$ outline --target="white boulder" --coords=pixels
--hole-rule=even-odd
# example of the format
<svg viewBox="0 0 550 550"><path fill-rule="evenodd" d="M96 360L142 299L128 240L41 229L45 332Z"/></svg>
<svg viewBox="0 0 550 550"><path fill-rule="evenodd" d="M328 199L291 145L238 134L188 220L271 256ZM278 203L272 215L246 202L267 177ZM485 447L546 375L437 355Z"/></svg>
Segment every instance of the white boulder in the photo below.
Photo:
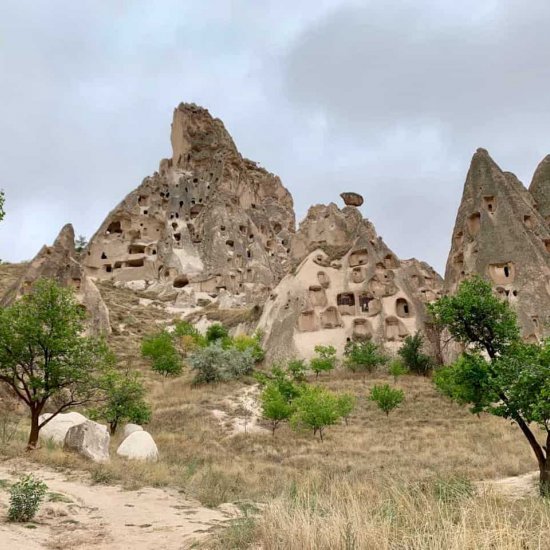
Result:
<svg viewBox="0 0 550 550"><path fill-rule="evenodd" d="M147 432L142 430L131 433L120 445L117 450L117 455L126 458L134 460L142 460L157 461L159 456L157 446L151 435Z"/></svg>
<svg viewBox="0 0 550 550"><path fill-rule="evenodd" d="M137 431L143 431L143 430L142 426L136 424L130 423L128 423L124 428L123 435L124 433L124 438L126 438L131 434Z"/></svg>
<svg viewBox="0 0 550 550"><path fill-rule="evenodd" d="M64 445L65 449L76 452L81 455L95 462L107 462L109 459L109 450L110 436L106 426L105 426L89 420L81 424L71 427L66 434Z"/></svg>
<svg viewBox="0 0 550 550"><path fill-rule="evenodd" d="M44 441L51 440L55 443L59 444L63 444L68 430L74 426L81 424L87 421L87 418L81 414L76 412L71 412L69 413L59 414L47 423L40 431L40 438ZM53 415L49 413L39 416L39 422L41 423Z"/></svg>

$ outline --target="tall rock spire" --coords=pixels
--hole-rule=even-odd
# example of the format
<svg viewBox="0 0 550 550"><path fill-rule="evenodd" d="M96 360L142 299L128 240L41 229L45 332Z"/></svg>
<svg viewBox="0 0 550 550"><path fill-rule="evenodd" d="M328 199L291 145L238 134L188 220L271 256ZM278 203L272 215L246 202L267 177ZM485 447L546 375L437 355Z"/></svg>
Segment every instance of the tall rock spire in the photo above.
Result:
<svg viewBox="0 0 550 550"><path fill-rule="evenodd" d="M473 274L478 274L491 281L496 291L513 306L517 312L523 335L526 339L535 341L550 333L549 321L550 311L550 233L541 214L535 207L535 200L516 177L508 172L503 172L484 149L478 149L472 158L454 228L450 253L447 262L445 278L445 288L447 292L454 292L461 281Z"/></svg>
<svg viewBox="0 0 550 550"><path fill-rule="evenodd" d="M529 190L535 201L537 210L538 210L546 222L547 226L550 227L550 155L547 155L538 166L534 174Z"/></svg>
<svg viewBox="0 0 550 550"><path fill-rule="evenodd" d="M261 301L285 274L288 267L290 237L296 229L292 198L278 177L241 156L221 120L212 117L206 109L194 105L181 103L174 111L171 133L172 158L161 160L159 171L146 179L111 212L91 240L86 252L85 265L89 275L122 283L134 281L143 286L161 291L189 294L204 292L214 296L224 289L241 297L246 302Z"/></svg>

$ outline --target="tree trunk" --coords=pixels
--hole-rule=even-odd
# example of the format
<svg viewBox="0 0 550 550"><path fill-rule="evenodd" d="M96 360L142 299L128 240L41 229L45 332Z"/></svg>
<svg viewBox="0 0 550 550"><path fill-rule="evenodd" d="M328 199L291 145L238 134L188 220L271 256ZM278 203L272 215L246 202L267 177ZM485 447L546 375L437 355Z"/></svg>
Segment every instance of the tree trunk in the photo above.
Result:
<svg viewBox="0 0 550 550"><path fill-rule="evenodd" d="M110 435L113 436L115 435L117 429L118 423L117 421L114 421L110 423Z"/></svg>
<svg viewBox="0 0 550 550"><path fill-rule="evenodd" d="M39 429L39 423L40 409L31 409L31 428L27 446L27 451L30 451L36 449L38 445Z"/></svg>

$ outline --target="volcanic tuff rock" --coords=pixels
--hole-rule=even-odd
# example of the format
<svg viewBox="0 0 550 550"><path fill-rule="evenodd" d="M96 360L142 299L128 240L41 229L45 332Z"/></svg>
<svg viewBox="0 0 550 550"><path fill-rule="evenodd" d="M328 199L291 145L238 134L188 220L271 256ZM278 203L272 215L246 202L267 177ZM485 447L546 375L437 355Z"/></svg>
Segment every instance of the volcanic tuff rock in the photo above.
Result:
<svg viewBox="0 0 550 550"><path fill-rule="evenodd" d="M171 136L173 158L161 160L159 172L147 178L112 211L91 240L86 253L85 264L88 275L121 282L146 281L147 288L170 292L187 287L186 291L208 292L215 296L222 288L243 296L247 302L261 301L288 271L290 238L296 229L292 197L276 176L241 156L221 121L212 117L207 110L191 104L180 104L174 112Z"/></svg>
<svg viewBox="0 0 550 550"><path fill-rule="evenodd" d="M479 149L474 155L467 176L453 234L451 249L446 267L445 288L447 292L454 292L461 281L472 274L479 274L490 280L498 293L513 306L517 312L523 335L528 341L537 341L550 333L549 321L550 308L550 232L543 217L544 199L548 197L548 156L538 168L532 186L540 212L536 209L533 197L513 174L501 170L484 149Z"/></svg>
<svg viewBox="0 0 550 550"><path fill-rule="evenodd" d="M6 293L2 299L0 305L4 306L8 305L31 289L33 284L40 278L48 278L57 280L60 284L74 288L77 300L84 305L89 314L90 331L95 334L101 334L110 333L109 312L95 284L85 273L80 263L75 249L74 238L74 231L72 225L67 224L62 229L51 247L44 246L30 263L22 276Z"/></svg>
<svg viewBox="0 0 550 550"><path fill-rule="evenodd" d="M332 344L341 354L348 340L372 339L385 345L388 350L397 351L405 337L420 330L427 334L429 351L438 356L438 336L427 322L425 303L435 300L440 295L442 280L436 272L426 264L415 260L400 261L377 234L371 222L363 218L355 207L345 207L341 210L332 204L312 206L292 241L293 259L299 263L294 273L287 275L275 289L266 304L258 327L266 333L265 347L271 360L295 356L310 357L316 344Z"/></svg>
<svg viewBox="0 0 550 550"><path fill-rule="evenodd" d="M529 190L535 201L537 210L538 210L546 222L547 225L550 229L550 155L547 155L541 162L535 171Z"/></svg>
<svg viewBox="0 0 550 550"><path fill-rule="evenodd" d="M353 192L344 192L339 195L343 199L346 206L354 206L359 207L363 204L364 200L360 194Z"/></svg>

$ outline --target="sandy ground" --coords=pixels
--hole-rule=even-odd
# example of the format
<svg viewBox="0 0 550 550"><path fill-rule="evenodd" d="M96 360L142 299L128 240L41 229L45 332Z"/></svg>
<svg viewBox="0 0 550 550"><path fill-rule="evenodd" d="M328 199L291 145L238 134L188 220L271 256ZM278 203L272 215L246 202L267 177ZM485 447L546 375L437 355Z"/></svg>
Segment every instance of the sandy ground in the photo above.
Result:
<svg viewBox="0 0 550 550"><path fill-rule="evenodd" d="M148 488L137 491L126 491L117 486L91 485L83 475L76 475L69 478L63 473L44 468L20 461L0 462L0 548L14 550L56 549L63 550L151 550L176 550L192 548L193 542L203 537L219 525L239 515L238 509L231 505L223 505L215 509L208 509L172 490ZM14 524L5 521L9 497L5 482L13 482L20 474L36 471L38 477L45 481L51 494L32 524Z"/></svg>
<svg viewBox="0 0 550 550"><path fill-rule="evenodd" d="M539 472L537 471L517 476L493 480L482 481L477 484L479 488L487 488L507 498L514 499L536 496L538 492Z"/></svg>

